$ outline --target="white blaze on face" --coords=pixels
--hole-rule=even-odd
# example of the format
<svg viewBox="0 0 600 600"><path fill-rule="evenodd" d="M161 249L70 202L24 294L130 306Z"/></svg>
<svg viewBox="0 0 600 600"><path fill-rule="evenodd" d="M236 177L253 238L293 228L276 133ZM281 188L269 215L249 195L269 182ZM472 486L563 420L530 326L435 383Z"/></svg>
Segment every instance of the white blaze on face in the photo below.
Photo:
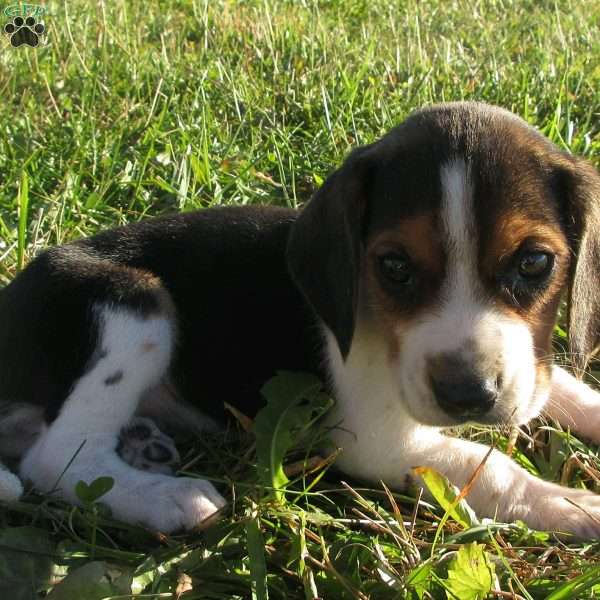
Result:
<svg viewBox="0 0 600 600"><path fill-rule="evenodd" d="M495 365L502 387L497 406L489 413L491 418L520 420L523 414L529 414L529 405L534 402L535 366L532 335L525 323L500 312L487 301L477 268L478 240L474 206L473 187L468 166L463 159L457 158L441 166L440 177L442 195L441 216L447 259L445 279L441 287L439 302L436 307L420 317L412 327L402 326L397 333L402 347L396 367L403 399L416 419L432 424L449 424L447 417L437 405L430 389L427 371L427 358L442 353L451 353L473 363L474 371L479 367L478 362Z"/></svg>
<svg viewBox="0 0 600 600"><path fill-rule="evenodd" d="M442 290L445 319L454 323L449 329L454 329L453 338L465 333L464 326L456 330L457 325L464 325L473 320L474 315L481 312L481 308L476 298L476 287L478 283L476 257L477 259L477 244L473 205L473 192L468 168L463 159L457 159L442 166L440 175L442 195L441 213L446 243L447 259L447 274Z"/></svg>

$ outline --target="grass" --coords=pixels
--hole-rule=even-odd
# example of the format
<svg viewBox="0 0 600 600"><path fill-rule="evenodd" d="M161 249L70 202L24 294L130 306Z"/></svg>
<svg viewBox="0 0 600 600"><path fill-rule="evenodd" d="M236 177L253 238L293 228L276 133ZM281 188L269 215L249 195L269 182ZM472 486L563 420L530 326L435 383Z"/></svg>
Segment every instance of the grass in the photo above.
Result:
<svg viewBox="0 0 600 600"><path fill-rule="evenodd" d="M311 1L137 0L90 3L75 0L50 6L48 46L13 49L4 38L0 58L0 284L5 284L42 248L155 214L226 204L265 203L301 205L352 147L374 140L420 105L446 100L475 99L498 104L519 113L561 146L598 162L600 118L600 5L592 0L492 0L485 2L349 0ZM349 487L320 463L311 474L297 474L279 503L258 477L253 435L232 424L227 443L220 436L184 443L184 471L210 476L231 500L231 510L218 525L202 533L168 537L112 521L91 494L83 510L34 494L0 512L0 589L6 598L35 598L40 590L54 598L228 598L469 598L493 588L501 598L600 598L599 543L567 543L519 524L462 525L435 506L353 481ZM597 448L556 429L535 427L519 437L512 455L540 476L574 486L598 487L600 464ZM288 465L304 458L320 428L314 424L295 434L296 445L285 456ZM504 449L510 444L507 432L471 431ZM456 592L450 579L466 581L489 578L469 592ZM469 552L480 553L468 563L484 570L471 574L461 561Z"/></svg>

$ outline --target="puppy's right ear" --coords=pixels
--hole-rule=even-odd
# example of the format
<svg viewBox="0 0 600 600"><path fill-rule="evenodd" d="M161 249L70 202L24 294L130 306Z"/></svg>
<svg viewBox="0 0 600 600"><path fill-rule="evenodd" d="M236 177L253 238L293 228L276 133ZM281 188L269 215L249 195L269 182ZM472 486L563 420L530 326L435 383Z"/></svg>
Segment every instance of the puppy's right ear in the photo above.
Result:
<svg viewBox="0 0 600 600"><path fill-rule="evenodd" d="M565 155L561 155L558 174L558 180L564 199L564 217L574 259L572 263L570 277L568 325L573 365L579 373L583 372L587 365L589 359L600 347L600 175L592 164L580 158Z"/></svg>
<svg viewBox="0 0 600 600"><path fill-rule="evenodd" d="M292 228L287 248L288 267L294 281L318 316L335 336L344 360L349 352L354 331L358 298L358 282L362 241L369 183L374 162L373 144L353 151L341 167L328 178L301 213Z"/></svg>

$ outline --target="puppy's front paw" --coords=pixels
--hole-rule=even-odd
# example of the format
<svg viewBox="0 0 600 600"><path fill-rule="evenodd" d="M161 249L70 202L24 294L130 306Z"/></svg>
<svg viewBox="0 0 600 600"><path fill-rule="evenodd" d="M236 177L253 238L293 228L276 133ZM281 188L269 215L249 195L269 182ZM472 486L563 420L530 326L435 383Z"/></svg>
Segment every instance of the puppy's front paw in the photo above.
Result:
<svg viewBox="0 0 600 600"><path fill-rule="evenodd" d="M136 521L152 529L167 533L183 530L191 530L212 522L217 512L225 506L226 501L216 490L212 484L205 480L188 478L176 478L159 475L150 476L145 484L135 489L135 496L123 511L121 507L110 502L110 497L108 504L112 506L114 515L128 521Z"/></svg>
<svg viewBox="0 0 600 600"><path fill-rule="evenodd" d="M543 494L533 502L527 521L529 525L538 529L554 531L571 534L581 539L600 539L600 495L583 490L567 489L561 486L548 484Z"/></svg>
<svg viewBox="0 0 600 600"><path fill-rule="evenodd" d="M562 368L555 366L552 371L551 391L550 396L544 411L549 416L555 419L564 427L568 427L577 432L596 444L600 444L600 392L582 382Z"/></svg>

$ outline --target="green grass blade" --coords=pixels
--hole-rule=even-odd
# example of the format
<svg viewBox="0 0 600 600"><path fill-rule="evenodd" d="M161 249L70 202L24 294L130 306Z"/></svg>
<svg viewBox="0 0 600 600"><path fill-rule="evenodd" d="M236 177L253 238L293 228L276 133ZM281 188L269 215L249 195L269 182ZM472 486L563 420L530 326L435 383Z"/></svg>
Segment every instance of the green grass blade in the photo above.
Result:
<svg viewBox="0 0 600 600"><path fill-rule="evenodd" d="M27 242L27 229L29 206L29 180L26 170L23 170L21 176L18 195L18 225L17 248L17 268L20 272L25 266L25 261Z"/></svg>
<svg viewBox="0 0 600 600"><path fill-rule="evenodd" d="M548 595L545 600L579 600L585 591L600 583L600 566L592 568L581 575L565 583Z"/></svg>
<svg viewBox="0 0 600 600"><path fill-rule="evenodd" d="M258 518L254 518L246 523L246 538L252 584L252 596L253 600L268 600L267 575L267 568L265 558L264 549L265 545Z"/></svg>

